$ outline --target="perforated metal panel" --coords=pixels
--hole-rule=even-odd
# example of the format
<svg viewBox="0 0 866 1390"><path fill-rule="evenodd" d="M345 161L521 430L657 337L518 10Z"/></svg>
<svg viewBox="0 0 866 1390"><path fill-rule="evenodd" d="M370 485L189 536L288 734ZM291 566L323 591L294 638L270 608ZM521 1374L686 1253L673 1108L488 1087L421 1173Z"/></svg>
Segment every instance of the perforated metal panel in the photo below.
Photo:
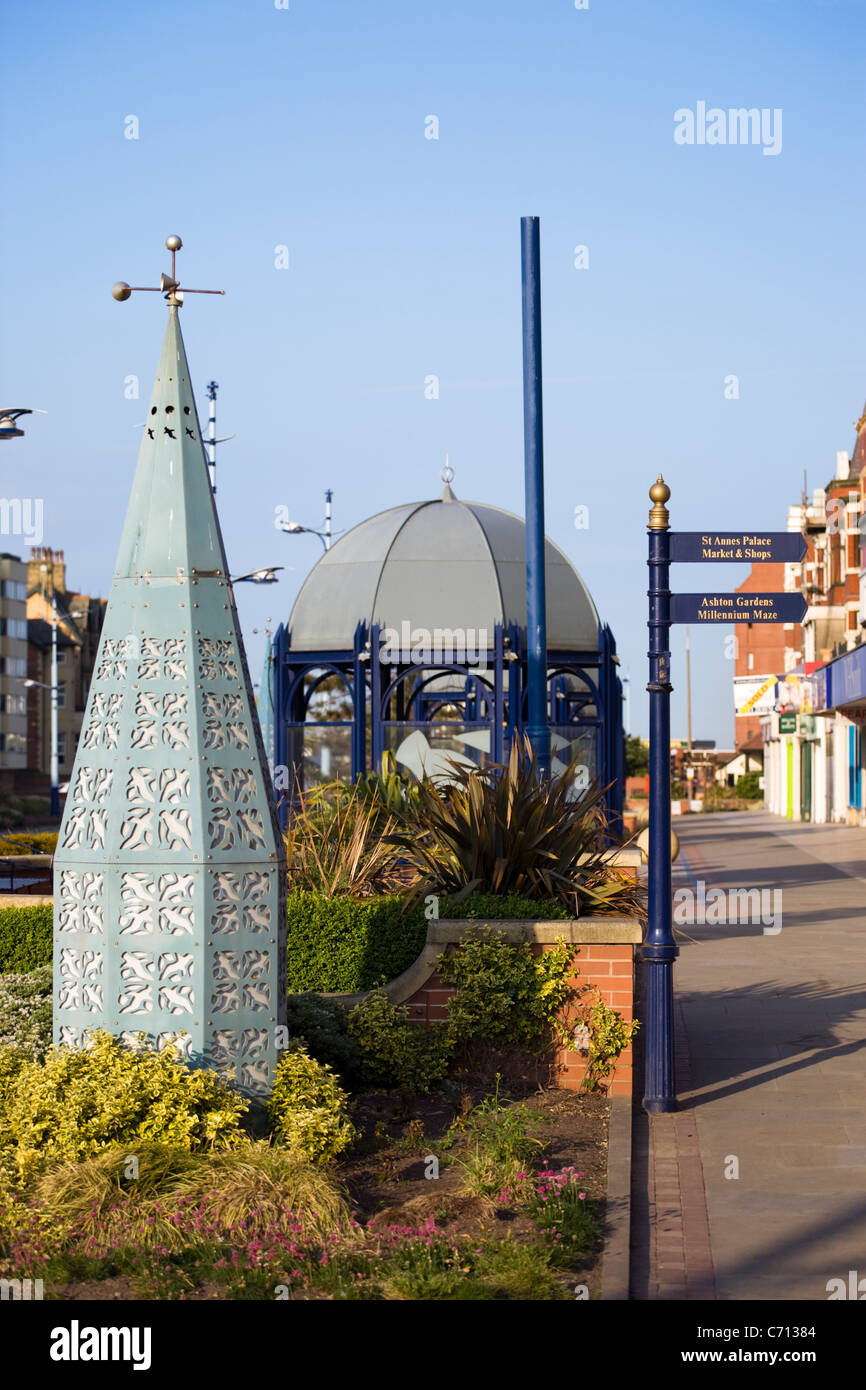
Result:
<svg viewBox="0 0 866 1390"><path fill-rule="evenodd" d="M247 671L176 308L171 308L55 857L55 1042L79 1046L86 1030L99 1027L130 1039L142 1031L149 1046L173 1048L192 1064L214 1067L252 1094L269 1089L277 1059L275 1030L285 1019L285 863L249 676Z"/></svg>

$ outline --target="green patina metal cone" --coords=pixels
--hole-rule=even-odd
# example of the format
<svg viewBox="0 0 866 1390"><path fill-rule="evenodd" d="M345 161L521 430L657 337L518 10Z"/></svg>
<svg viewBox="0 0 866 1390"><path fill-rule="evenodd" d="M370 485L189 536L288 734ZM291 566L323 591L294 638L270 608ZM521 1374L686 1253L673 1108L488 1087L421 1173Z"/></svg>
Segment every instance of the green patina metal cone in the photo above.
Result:
<svg viewBox="0 0 866 1390"><path fill-rule="evenodd" d="M171 307L88 701L55 856L54 973L56 1042L80 1047L87 1029L102 1028L130 1040L143 1031L149 1046L174 1049L193 1065L213 1067L253 1095L270 1089L277 1059L276 1028L285 1022L285 860L200 431L176 306Z"/></svg>

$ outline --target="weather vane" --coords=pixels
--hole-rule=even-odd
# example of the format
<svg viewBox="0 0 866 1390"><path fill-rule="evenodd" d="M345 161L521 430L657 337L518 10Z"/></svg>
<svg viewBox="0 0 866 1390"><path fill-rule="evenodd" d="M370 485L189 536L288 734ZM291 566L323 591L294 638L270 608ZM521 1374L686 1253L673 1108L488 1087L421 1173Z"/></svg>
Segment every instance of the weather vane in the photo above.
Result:
<svg viewBox="0 0 866 1390"><path fill-rule="evenodd" d="M171 235L166 238L165 244L172 256L171 275L161 274L160 285L156 287L131 286L125 282L116 282L112 288L112 297L121 302L128 299L134 291L142 291L163 293L170 306L179 307L183 302L185 293L225 294L225 290L211 290L185 289L181 287L175 276L175 258L183 243L178 235Z"/></svg>

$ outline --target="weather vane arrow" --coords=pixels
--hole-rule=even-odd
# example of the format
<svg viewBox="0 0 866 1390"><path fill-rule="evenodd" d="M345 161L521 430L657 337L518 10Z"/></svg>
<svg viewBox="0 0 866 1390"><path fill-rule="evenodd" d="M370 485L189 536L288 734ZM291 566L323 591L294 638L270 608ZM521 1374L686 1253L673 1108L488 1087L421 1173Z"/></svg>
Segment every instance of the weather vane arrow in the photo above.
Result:
<svg viewBox="0 0 866 1390"><path fill-rule="evenodd" d="M175 276L175 258L183 243L178 235L171 235L166 238L165 244L172 257L171 275L161 274L160 285L155 287L131 286L125 282L116 282L112 288L112 297L121 302L128 300L134 291L158 292L163 294L170 306L179 307L183 302L185 293L225 294L225 290L206 290L182 288Z"/></svg>

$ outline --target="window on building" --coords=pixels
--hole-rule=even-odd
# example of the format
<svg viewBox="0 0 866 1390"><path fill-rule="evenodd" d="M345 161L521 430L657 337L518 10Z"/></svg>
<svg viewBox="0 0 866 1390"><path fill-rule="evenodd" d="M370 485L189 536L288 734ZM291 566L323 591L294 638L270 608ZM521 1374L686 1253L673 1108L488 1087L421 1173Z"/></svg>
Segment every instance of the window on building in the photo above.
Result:
<svg viewBox="0 0 866 1390"><path fill-rule="evenodd" d="M26 620L3 617L0 617L0 636L26 640L27 636L27 625Z"/></svg>
<svg viewBox="0 0 866 1390"><path fill-rule="evenodd" d="M60 765L66 762L66 736L65 732L58 733L58 758Z"/></svg>
<svg viewBox="0 0 866 1390"><path fill-rule="evenodd" d="M5 579L0 581L0 598L6 598L17 601L26 601L26 587L24 583L12 580Z"/></svg>
<svg viewBox="0 0 866 1390"><path fill-rule="evenodd" d="M66 685L62 682L58 684L57 693L57 706L60 710L66 707Z"/></svg>
<svg viewBox="0 0 866 1390"><path fill-rule="evenodd" d="M26 659L14 657L0 657L0 674L24 677L26 674Z"/></svg>
<svg viewBox="0 0 866 1390"><path fill-rule="evenodd" d="M57 656L58 664L65 664L67 660L67 651L64 649L59 649Z"/></svg>
<svg viewBox="0 0 866 1390"><path fill-rule="evenodd" d="M749 651L747 658L747 669L750 671L754 669L754 653Z"/></svg>

